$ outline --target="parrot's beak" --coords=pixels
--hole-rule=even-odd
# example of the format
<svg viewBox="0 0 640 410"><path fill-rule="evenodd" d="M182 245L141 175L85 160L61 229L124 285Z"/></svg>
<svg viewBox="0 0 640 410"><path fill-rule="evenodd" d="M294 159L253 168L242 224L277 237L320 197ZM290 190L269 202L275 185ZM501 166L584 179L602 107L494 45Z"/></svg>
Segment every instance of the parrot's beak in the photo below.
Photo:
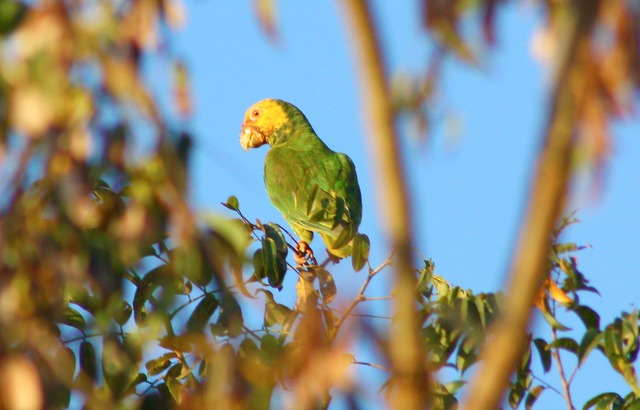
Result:
<svg viewBox="0 0 640 410"><path fill-rule="evenodd" d="M248 151L250 148L254 148L259 147L266 143L266 140L263 135L252 128L252 127L243 125L240 135L240 144L244 150Z"/></svg>

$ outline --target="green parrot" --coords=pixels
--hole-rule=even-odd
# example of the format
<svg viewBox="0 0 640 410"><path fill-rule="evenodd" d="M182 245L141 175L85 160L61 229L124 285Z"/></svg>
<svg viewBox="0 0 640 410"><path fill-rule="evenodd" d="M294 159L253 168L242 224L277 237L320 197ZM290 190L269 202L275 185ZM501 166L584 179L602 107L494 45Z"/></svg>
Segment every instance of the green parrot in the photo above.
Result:
<svg viewBox="0 0 640 410"><path fill-rule="evenodd" d="M285 101L274 99L265 99L251 106L245 114L240 135L240 144L246 150L268 144L270 148L264 161L264 181L268 195L272 203L281 213L299 238L296 261L300 264L300 255L314 257L309 246L315 231L322 237L331 257L340 259L351 255L353 238L357 235L362 215L361 193L354 164L347 155L333 151L319 138L303 113L295 106Z"/></svg>

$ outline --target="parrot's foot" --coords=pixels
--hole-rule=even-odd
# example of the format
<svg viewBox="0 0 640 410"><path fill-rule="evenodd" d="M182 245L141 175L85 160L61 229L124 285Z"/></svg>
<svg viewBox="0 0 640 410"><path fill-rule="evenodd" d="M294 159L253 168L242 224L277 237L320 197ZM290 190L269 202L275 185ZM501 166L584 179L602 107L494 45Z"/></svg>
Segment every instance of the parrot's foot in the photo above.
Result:
<svg viewBox="0 0 640 410"><path fill-rule="evenodd" d="M309 262L313 265L317 265L317 262L314 256L314 254L308 243L304 241L299 241L296 246L294 253L294 259L298 266L303 266Z"/></svg>

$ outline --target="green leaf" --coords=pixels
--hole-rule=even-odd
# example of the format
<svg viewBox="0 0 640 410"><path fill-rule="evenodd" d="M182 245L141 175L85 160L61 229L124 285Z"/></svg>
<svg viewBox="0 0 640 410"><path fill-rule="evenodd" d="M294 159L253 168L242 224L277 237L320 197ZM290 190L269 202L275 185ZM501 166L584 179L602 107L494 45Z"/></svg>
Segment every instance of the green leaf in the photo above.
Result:
<svg viewBox="0 0 640 410"><path fill-rule="evenodd" d="M23 3L19 1L4 0L0 2L0 34L5 36L15 30L23 19L24 15L26 14L27 8Z"/></svg>
<svg viewBox="0 0 640 410"><path fill-rule="evenodd" d="M467 383L466 381L462 380L457 380L444 384L443 388L444 387L450 394L456 394L457 391Z"/></svg>
<svg viewBox="0 0 640 410"><path fill-rule="evenodd" d="M545 340L541 339L542 338L538 338L533 340L534 344L535 345L540 356L541 363L546 374L551 368L552 357L548 345Z"/></svg>
<svg viewBox="0 0 640 410"><path fill-rule="evenodd" d="M92 380L95 381L97 380L97 359L95 349L92 343L85 340L80 344L79 353L80 367L84 374Z"/></svg>
<svg viewBox="0 0 640 410"><path fill-rule="evenodd" d="M211 213L203 216L203 221L215 232L228 243L238 256L244 256L245 250L252 241L249 231L241 219L230 219L220 215Z"/></svg>
<svg viewBox="0 0 640 410"><path fill-rule="evenodd" d="M457 352L456 361L456 366L459 371L463 374L467 369L473 365L476 361L478 350L478 346L473 337L464 337L461 342Z"/></svg>
<svg viewBox="0 0 640 410"><path fill-rule="evenodd" d="M262 265L264 269L264 273L268 280L270 287L280 288L286 272L286 262L278 253L278 248L275 241L267 236L261 240L262 248L261 256L262 258Z"/></svg>
<svg viewBox="0 0 640 410"><path fill-rule="evenodd" d="M327 270L321 268L317 270L316 269L315 273L318 279L320 293L325 304L330 304L336 296L337 290L333 277Z"/></svg>
<svg viewBox="0 0 640 410"><path fill-rule="evenodd" d="M546 322L554 329L564 331L571 330L570 328L564 325L557 320L553 315L548 312L547 312L540 310Z"/></svg>
<svg viewBox="0 0 640 410"><path fill-rule="evenodd" d="M264 231L266 236L274 241L276 246L277 251L277 255L286 257L288 253L288 248L286 240L284 235L280 227L274 223L270 222L263 225Z"/></svg>
<svg viewBox="0 0 640 410"><path fill-rule="evenodd" d="M579 347L577 356L578 358L578 365L581 365L595 347L602 343L604 339L604 335L599 331L593 328L587 330L584 335L582 339Z"/></svg>
<svg viewBox="0 0 640 410"><path fill-rule="evenodd" d="M352 249L352 265L353 269L357 272L363 268L367 262L369 257L370 246L370 242L368 236L363 234L358 234L353 238Z"/></svg>
<svg viewBox="0 0 640 410"><path fill-rule="evenodd" d="M577 355L578 351L578 343L574 340L570 338L560 338L551 342L548 346L550 348L560 348Z"/></svg>
<svg viewBox="0 0 640 410"><path fill-rule="evenodd" d="M68 306L67 306L63 314L62 323L66 325L70 326L82 331L86 328L86 324L83 316L76 310Z"/></svg>
<svg viewBox="0 0 640 410"><path fill-rule="evenodd" d="M252 338L246 338L243 339L239 346L238 351L238 358L241 360L245 360L250 357L256 357L260 354L260 350L255 342Z"/></svg>
<svg viewBox="0 0 640 410"><path fill-rule="evenodd" d="M283 349L282 341L281 343L273 334L268 333L262 337L260 348L260 352L263 362L270 366L277 362L280 357L282 357Z"/></svg>
<svg viewBox="0 0 640 410"><path fill-rule="evenodd" d="M72 349L68 347L61 347L57 350L53 360L53 364L55 372L61 382L56 384L55 392L53 392L54 397L53 402L62 404L68 407L71 395L71 392L69 386L72 386L73 378L76 366L76 358Z"/></svg>
<svg viewBox="0 0 640 410"><path fill-rule="evenodd" d="M233 211L238 211L239 209L239 202L236 196L232 195L230 196L229 196L226 202L227 203L222 203L222 205Z"/></svg>
<svg viewBox="0 0 640 410"><path fill-rule="evenodd" d="M272 293L263 289L259 289L255 292L261 292L265 294L266 298L265 310L264 319L264 326L269 327L276 325L284 326L291 316L292 310L286 306L278 303L275 300Z"/></svg>
<svg viewBox="0 0 640 410"><path fill-rule="evenodd" d="M241 307L236 300L231 294L224 292L220 302L221 311L216 323L223 332L225 334L231 337L236 337L242 333L244 324Z"/></svg>
<svg viewBox="0 0 640 410"><path fill-rule="evenodd" d="M123 299L120 303L120 309L116 310L113 314L113 318L120 326L124 326L128 321L131 316L133 311L131 305L125 301Z"/></svg>
<svg viewBox="0 0 640 410"><path fill-rule="evenodd" d="M186 331L189 332L202 333L206 325L219 305L217 298L212 294L205 294L204 298L200 302L193 311L188 320L186 326Z"/></svg>
<svg viewBox="0 0 640 410"><path fill-rule="evenodd" d="M509 392L508 399L509 404L512 409L517 409L520 404L524 398L524 397L527 392L526 388L524 388L521 384L515 383L512 387Z"/></svg>
<svg viewBox="0 0 640 410"><path fill-rule="evenodd" d="M133 301L133 308L134 320L138 326L145 326L145 320L149 313L146 307L146 303L151 297L156 289L163 286L168 283L173 276L168 265L161 265L146 273L144 277L137 286Z"/></svg>
<svg viewBox="0 0 640 410"><path fill-rule="evenodd" d="M539 397L546 388L543 386L539 385L529 389L529 390L525 399L525 409L527 410L531 410Z"/></svg>
<svg viewBox="0 0 640 410"><path fill-rule="evenodd" d="M595 410L621 410L624 404L624 400L621 396L616 393L610 392L606 392L598 395L587 401L583 407L583 410L587 410L595 406Z"/></svg>
<svg viewBox="0 0 640 410"><path fill-rule="evenodd" d="M184 391L184 387L176 377L168 377L168 375L165 379L165 383L174 401L179 405L181 400L182 394L183 389ZM177 364L176 366L180 365L181 364Z"/></svg>
<svg viewBox="0 0 640 410"><path fill-rule="evenodd" d="M159 341L159 346L163 347L168 350L177 351L185 353L190 352L197 350L197 345L201 344L203 339L204 339L204 335L195 333L186 333L179 335L169 335L162 337ZM166 353L163 357L167 357Z"/></svg>
<svg viewBox="0 0 640 410"><path fill-rule="evenodd" d="M161 373L170 367L172 363L168 358L162 356L162 357L150 360L145 363L145 367L149 375L149 376L153 376L157 375Z"/></svg>
<svg viewBox="0 0 640 410"><path fill-rule="evenodd" d="M197 376L201 378L207 376L208 362L206 359L202 359L200 362L199 366L198 364Z"/></svg>
<svg viewBox="0 0 640 410"><path fill-rule="evenodd" d="M594 329L599 330L600 326L600 317L596 311L587 306L579 305L571 308L579 317L587 329Z"/></svg>
<svg viewBox="0 0 640 410"><path fill-rule="evenodd" d="M627 358L628 362L633 362L636 360L638 353L638 340L639 336L638 317L638 311L634 310L631 314L623 313L622 316L623 320L622 323L622 327L623 353L624 357Z"/></svg>
<svg viewBox="0 0 640 410"><path fill-rule="evenodd" d="M211 281L213 276L213 271L206 266L203 262L202 255L197 247L190 247L182 246L175 249L171 252L171 264L174 271L178 277L184 276L190 281L204 287L208 285ZM176 293L183 290L181 289L176 289Z"/></svg>

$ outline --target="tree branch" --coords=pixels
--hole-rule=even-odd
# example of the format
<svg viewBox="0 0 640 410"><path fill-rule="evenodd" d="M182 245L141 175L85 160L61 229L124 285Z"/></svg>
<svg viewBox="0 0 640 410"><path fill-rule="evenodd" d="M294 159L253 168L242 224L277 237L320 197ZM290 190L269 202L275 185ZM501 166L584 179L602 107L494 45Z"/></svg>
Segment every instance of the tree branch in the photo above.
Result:
<svg viewBox="0 0 640 410"><path fill-rule="evenodd" d="M511 272L508 280L504 313L494 326L492 336L482 352L480 365L461 408L470 409L493 409L498 407L516 363L522 355L535 294L547 269L553 229L564 208L571 175L571 162L575 144L575 132L583 102L582 93L589 78L583 70L588 53L588 38L596 18L600 0L586 0L581 2L564 2L556 7L566 7L565 14L558 18L560 27L557 31L562 37L558 39L557 68L543 146L540 153L528 204L511 267Z"/></svg>
<svg viewBox="0 0 640 410"><path fill-rule="evenodd" d="M391 397L391 407L405 409L423 408L426 402L428 379L422 342L419 337L419 327L415 310L415 277L411 262L411 245L413 240L411 212L399 150L387 78L377 32L366 0L341 0L348 26L351 31L353 51L359 61L360 68L358 73L364 110L365 122L369 127L369 147L372 160L378 173L376 177L380 219L384 224L384 232L396 254L395 286L396 302L390 342L390 355L395 389Z"/></svg>

